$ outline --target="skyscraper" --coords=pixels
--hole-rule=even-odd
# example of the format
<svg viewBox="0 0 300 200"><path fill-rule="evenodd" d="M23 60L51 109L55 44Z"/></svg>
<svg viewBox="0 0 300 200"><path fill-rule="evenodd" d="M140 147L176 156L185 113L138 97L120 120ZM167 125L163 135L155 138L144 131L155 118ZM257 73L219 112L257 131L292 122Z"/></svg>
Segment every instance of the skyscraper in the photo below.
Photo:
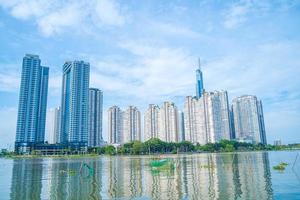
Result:
<svg viewBox="0 0 300 200"><path fill-rule="evenodd" d="M240 97L236 98L232 101L232 108L233 112L234 122L235 135L237 139L242 140L249 140L255 143L260 143L267 144L264 122L263 111L261 101L257 100L257 97L252 95L245 95Z"/></svg>
<svg viewBox="0 0 300 200"><path fill-rule="evenodd" d="M131 142L136 140L141 141L141 116L140 112L137 108L133 106L129 106L123 113L122 117L123 121L123 127L122 131L123 137L123 141L121 142L126 143Z"/></svg>
<svg viewBox="0 0 300 200"><path fill-rule="evenodd" d="M202 97L198 98L189 96L186 99L184 107L185 119L185 140L195 143L205 144L209 142L213 143L218 142L223 139L230 139L232 129L231 128L229 108L228 102L227 91L215 91L213 92L204 92Z"/></svg>
<svg viewBox="0 0 300 200"><path fill-rule="evenodd" d="M159 139L160 139L167 142L177 142L178 140L178 134L179 130L178 121L178 112L177 108L174 103L170 102L164 102L162 108L161 106L160 112Z"/></svg>
<svg viewBox="0 0 300 200"><path fill-rule="evenodd" d="M159 130L159 119L160 121L159 114L160 110L159 106L152 104L150 104L146 112L145 111L144 122L144 140L146 141L152 138L158 138Z"/></svg>
<svg viewBox="0 0 300 200"><path fill-rule="evenodd" d="M86 147L88 142L88 100L90 64L83 61L68 61L63 66L63 75L62 92L61 115L61 127L60 142L70 146L76 148Z"/></svg>
<svg viewBox="0 0 300 200"><path fill-rule="evenodd" d="M178 116L179 120L178 118L179 129L178 142L185 141L185 130L184 123L185 125L184 120L184 112L180 111L178 112Z"/></svg>
<svg viewBox="0 0 300 200"><path fill-rule="evenodd" d="M46 111L47 105L48 83L49 72L49 68L41 66L41 61L38 55L26 54L23 60L22 72L21 79L18 110L17 125L16 132L15 151L19 153L26 153L31 151L31 147L36 143L44 143L45 133Z"/></svg>
<svg viewBox="0 0 300 200"><path fill-rule="evenodd" d="M224 139L230 140L231 131L230 114L228 100L227 92L225 91L215 91L213 92L205 92L204 94L205 110L208 141L209 142L214 143Z"/></svg>
<svg viewBox="0 0 300 200"><path fill-rule="evenodd" d="M184 105L184 120L185 140L193 143L206 144L207 142L206 116L205 113L204 97L199 98L199 99L195 97L187 96Z"/></svg>
<svg viewBox="0 0 300 200"><path fill-rule="evenodd" d="M95 147L100 146L103 141L102 134L102 124L103 104L103 94L101 90L94 88L90 88L89 91L89 108L88 133L88 146Z"/></svg>
<svg viewBox="0 0 300 200"><path fill-rule="evenodd" d="M198 67L199 67L196 71L196 97L199 98L203 95L204 90L203 81L203 75L201 70L201 66L200 59L199 57L198 63Z"/></svg>
<svg viewBox="0 0 300 200"><path fill-rule="evenodd" d="M118 144L122 143L122 113L121 109L117 106L113 106L108 109L108 143L113 144Z"/></svg>
<svg viewBox="0 0 300 200"><path fill-rule="evenodd" d="M60 143L60 139L61 123L61 111L60 107L56 107L58 108L55 108L54 115L54 127L53 131L55 132L53 132L54 138L54 144L59 143Z"/></svg>

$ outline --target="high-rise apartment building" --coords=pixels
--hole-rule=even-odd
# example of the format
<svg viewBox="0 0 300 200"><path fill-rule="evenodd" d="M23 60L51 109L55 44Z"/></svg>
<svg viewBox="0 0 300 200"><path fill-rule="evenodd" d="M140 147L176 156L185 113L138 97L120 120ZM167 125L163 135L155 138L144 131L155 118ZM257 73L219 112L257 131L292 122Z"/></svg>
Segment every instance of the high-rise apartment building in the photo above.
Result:
<svg viewBox="0 0 300 200"><path fill-rule="evenodd" d="M108 143L113 144L121 144L123 139L122 134L122 113L121 109L117 106L113 106L108 109Z"/></svg>
<svg viewBox="0 0 300 200"><path fill-rule="evenodd" d="M76 148L86 147L88 143L88 110L89 84L90 64L86 62L82 61L68 61L63 66L63 74L62 91L61 114L61 127L60 142L67 145Z"/></svg>
<svg viewBox="0 0 300 200"><path fill-rule="evenodd" d="M178 123L179 127L178 138L178 142L185 141L185 127L184 123L185 125L184 120L184 112L180 111L178 113Z"/></svg>
<svg viewBox="0 0 300 200"><path fill-rule="evenodd" d="M177 108L174 103L170 102L164 102L163 105L160 110L160 116L159 135L159 139L160 139L167 142L178 142L178 133L179 129L178 122L178 112Z"/></svg>
<svg viewBox="0 0 300 200"><path fill-rule="evenodd" d="M102 125L103 105L103 95L102 91L96 88L90 88L89 91L89 100L88 129L88 146L93 147L98 147L103 143L102 130Z"/></svg>
<svg viewBox="0 0 300 200"><path fill-rule="evenodd" d="M131 142L136 140L141 141L141 116L140 111L136 108L138 107L130 106L123 112L122 116L123 122L122 135L123 133L123 139L122 143L126 143Z"/></svg>
<svg viewBox="0 0 300 200"><path fill-rule="evenodd" d="M208 142L207 138L206 117L205 113L204 96L199 99L196 97L187 96L184 105L184 120L185 140L194 143L205 144Z"/></svg>
<svg viewBox="0 0 300 200"><path fill-rule="evenodd" d="M15 147L15 151L19 153L26 153L30 152L34 144L44 142L45 134L46 113L48 88L49 68L41 66L41 61L38 55L26 54L23 60L21 80L20 88L19 101L17 123L16 134Z"/></svg>
<svg viewBox="0 0 300 200"><path fill-rule="evenodd" d="M205 144L209 142L213 143L218 142L223 139L230 140L231 130L230 115L228 102L227 91L215 91L213 92L204 92L202 98L192 97L190 96L186 97L184 108L185 124L185 140L190 141L194 143Z"/></svg>
<svg viewBox="0 0 300 200"><path fill-rule="evenodd" d="M205 109L206 123L208 142L214 143L224 139L230 140L231 131L232 131L230 120L230 113L228 101L228 96L226 91L215 91L213 92L205 92L203 97L204 99Z"/></svg>
<svg viewBox="0 0 300 200"><path fill-rule="evenodd" d="M251 141L255 143L260 143L267 144L266 137L264 122L263 112L262 105L261 101L258 100L256 96L250 95L245 95L240 97L236 98L232 101L232 108L233 112L234 124L235 135L236 139L241 140Z"/></svg>
<svg viewBox="0 0 300 200"><path fill-rule="evenodd" d="M53 144L60 143L60 139L61 123L61 111L60 107L56 107L58 108L55 108L54 113L54 122L53 137L54 135L53 139L53 143L55 143Z"/></svg>
<svg viewBox="0 0 300 200"><path fill-rule="evenodd" d="M160 113L160 109L159 106L152 104L151 103L145 113L144 118L144 140L146 141L152 138L158 138L159 130Z"/></svg>

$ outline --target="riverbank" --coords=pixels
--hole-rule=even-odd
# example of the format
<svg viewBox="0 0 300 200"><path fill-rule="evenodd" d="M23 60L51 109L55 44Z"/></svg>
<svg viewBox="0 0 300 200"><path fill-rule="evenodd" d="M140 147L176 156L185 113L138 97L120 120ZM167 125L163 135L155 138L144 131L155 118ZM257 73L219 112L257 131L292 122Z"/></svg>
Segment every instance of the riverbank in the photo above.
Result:
<svg viewBox="0 0 300 200"><path fill-rule="evenodd" d="M72 158L93 157L101 155L111 155L109 156L118 155L154 155L177 154L213 153L236 152L268 151L278 151L283 150L287 151L292 150L300 150L300 144L293 144L276 146L267 144L255 144L230 140L222 140L216 143L208 143L204 145L196 144L187 141L183 141L178 143L170 142L165 142L155 138L149 140L144 142L136 141L131 142L120 145L109 145L101 147L90 147L84 152L76 150L71 148L61 149L58 151L53 151L47 149L47 145L46 144L42 150L33 149L30 154L23 155L17 154L13 152L7 152L6 154L2 154L2 157L11 158L42 158L47 157L62 158Z"/></svg>
<svg viewBox="0 0 300 200"><path fill-rule="evenodd" d="M160 153L140 154L115 154L111 155L109 154L80 154L60 155L12 155L0 156L0 158L11 159L35 159L50 158L54 158L58 159L62 158L67 159L75 159L90 158L94 158L106 156L113 157L117 156L118 157L146 157L151 156L155 157L156 156L161 157L168 156L166 157L172 156L181 155L185 155L206 154L211 154L209 153L218 154L231 154L250 153L263 152L267 152L294 151L300 151L300 148L293 148L295 149L290 149L270 150L262 150L242 151L222 152L192 152L166 153Z"/></svg>

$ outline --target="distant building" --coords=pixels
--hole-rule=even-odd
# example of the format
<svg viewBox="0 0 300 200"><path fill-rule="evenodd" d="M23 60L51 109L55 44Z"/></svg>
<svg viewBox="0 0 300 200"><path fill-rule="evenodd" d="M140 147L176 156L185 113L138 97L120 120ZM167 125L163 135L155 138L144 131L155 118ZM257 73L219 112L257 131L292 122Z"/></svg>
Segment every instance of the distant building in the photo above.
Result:
<svg viewBox="0 0 300 200"><path fill-rule="evenodd" d="M111 144L118 144L122 143L123 138L122 135L122 113L121 109L117 106L113 106L108 109L108 143Z"/></svg>
<svg viewBox="0 0 300 200"><path fill-rule="evenodd" d="M282 144L281 140L279 139L277 140L275 140L274 143L275 146L281 146Z"/></svg>
<svg viewBox="0 0 300 200"><path fill-rule="evenodd" d="M89 91L89 109L88 130L88 146L93 147L99 147L103 143L102 130L102 125L103 105L103 94L101 90L94 88L90 88Z"/></svg>
<svg viewBox="0 0 300 200"><path fill-rule="evenodd" d="M201 66L200 59L199 57L199 64L198 68L199 67L196 71L196 97L199 98L203 95L204 91L203 79L203 75L201 70Z"/></svg>
<svg viewBox="0 0 300 200"><path fill-rule="evenodd" d="M146 141L152 138L158 138L159 130L159 125L160 117L159 112L160 114L160 110L159 106L152 104L150 104L144 116L144 140Z"/></svg>
<svg viewBox="0 0 300 200"><path fill-rule="evenodd" d="M160 112L159 139L160 139L167 142L178 142L178 134L179 130L178 119L178 112L177 108L174 103L170 102L164 102L162 108L161 106Z"/></svg>
<svg viewBox="0 0 300 200"><path fill-rule="evenodd" d="M178 112L178 116L179 120L178 118L179 131L178 138L178 142L185 141L185 133L184 118L185 120L184 116L184 112L180 111Z"/></svg>
<svg viewBox="0 0 300 200"><path fill-rule="evenodd" d="M234 122L235 137L238 139L249 140L253 141L255 143L260 143L267 144L266 137L264 122L263 112L262 105L261 101L257 100L257 97L252 95L246 95L236 98L232 102L232 106Z"/></svg>
<svg viewBox="0 0 300 200"><path fill-rule="evenodd" d="M61 116L61 127L60 142L68 145L77 149L80 148L86 148L88 144L88 104L89 86L90 64L83 61L72 61L66 62L63 66L63 74L62 93Z"/></svg>
<svg viewBox="0 0 300 200"><path fill-rule="evenodd" d="M141 141L141 116L140 112L137 108L133 106L130 106L123 112L122 116L123 122L122 135L123 133L123 139L122 143L126 143L131 142L136 140Z"/></svg>
<svg viewBox="0 0 300 200"><path fill-rule="evenodd" d="M48 81L49 73L49 68L41 66L41 61L38 55L26 54L23 60L21 80L20 88L19 101L17 121L16 136L15 145L15 151L19 153L29 153L33 145L37 143L44 143L45 137L46 110L47 108Z"/></svg>
<svg viewBox="0 0 300 200"><path fill-rule="evenodd" d="M61 123L61 111L60 107L56 107L58 108L55 108L54 113L54 127L53 131L54 139L53 143L56 144L56 143L60 143L60 139Z"/></svg>

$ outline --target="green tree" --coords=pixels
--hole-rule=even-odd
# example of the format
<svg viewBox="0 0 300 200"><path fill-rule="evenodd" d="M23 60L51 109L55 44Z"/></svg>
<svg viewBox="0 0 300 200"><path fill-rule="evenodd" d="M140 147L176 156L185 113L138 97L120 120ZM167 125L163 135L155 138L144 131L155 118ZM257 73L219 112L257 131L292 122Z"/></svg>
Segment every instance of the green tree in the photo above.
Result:
<svg viewBox="0 0 300 200"><path fill-rule="evenodd" d="M110 155L115 155L116 154L116 150L114 146L110 145L106 146L104 148L104 153Z"/></svg>
<svg viewBox="0 0 300 200"><path fill-rule="evenodd" d="M143 143L139 141L134 141L132 147L132 153L135 154L141 154L143 149Z"/></svg>
<svg viewBox="0 0 300 200"><path fill-rule="evenodd" d="M235 150L233 145L231 144L226 144L224 151L227 152L233 152Z"/></svg>

